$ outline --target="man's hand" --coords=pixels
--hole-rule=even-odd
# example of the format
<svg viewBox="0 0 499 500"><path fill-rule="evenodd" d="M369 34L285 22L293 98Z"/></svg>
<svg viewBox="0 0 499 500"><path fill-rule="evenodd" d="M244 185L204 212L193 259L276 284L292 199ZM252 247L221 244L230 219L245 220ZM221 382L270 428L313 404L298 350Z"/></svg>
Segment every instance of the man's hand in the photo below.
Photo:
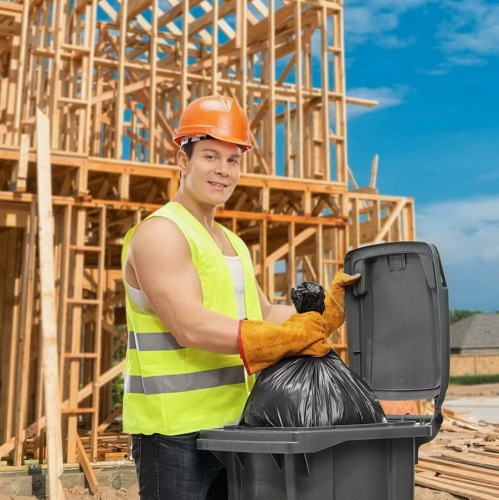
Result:
<svg viewBox="0 0 499 500"><path fill-rule="evenodd" d="M298 355L305 355L317 357L323 356L330 351L331 346L327 336L325 319L317 312L309 312L301 314L294 314L287 320L280 324L262 321L241 320L239 324L239 348L241 357L248 373L251 374L273 365L283 358Z"/></svg>

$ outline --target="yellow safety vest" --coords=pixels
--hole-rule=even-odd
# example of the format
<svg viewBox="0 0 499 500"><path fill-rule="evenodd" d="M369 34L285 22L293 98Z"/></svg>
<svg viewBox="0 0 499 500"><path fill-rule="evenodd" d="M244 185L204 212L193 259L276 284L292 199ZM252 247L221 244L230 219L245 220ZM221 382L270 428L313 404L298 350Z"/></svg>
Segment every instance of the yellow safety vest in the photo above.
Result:
<svg viewBox="0 0 499 500"><path fill-rule="evenodd" d="M195 348L180 346L168 329L156 315L140 313L134 306L127 293L126 302L128 342L124 375L123 427L125 432L133 434L152 434L177 435L237 422L254 382L254 377L247 377L239 355L218 354ZM203 307L213 311L237 319L237 308L232 278L224 257L215 242L200 222L178 203L170 202L148 217L165 217L175 222L184 234L190 246L193 262L199 274L203 295ZM261 311L251 258L246 245L238 236L221 225L241 260L244 270L246 315L248 319L262 320ZM130 240L137 226L128 231L123 245L122 262L126 254Z"/></svg>

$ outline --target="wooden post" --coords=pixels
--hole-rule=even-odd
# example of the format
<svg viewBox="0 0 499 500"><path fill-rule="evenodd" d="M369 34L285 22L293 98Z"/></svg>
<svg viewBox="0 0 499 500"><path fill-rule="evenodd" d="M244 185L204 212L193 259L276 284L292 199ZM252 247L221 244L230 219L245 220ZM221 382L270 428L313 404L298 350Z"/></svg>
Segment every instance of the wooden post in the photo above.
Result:
<svg viewBox="0 0 499 500"><path fill-rule="evenodd" d="M64 499L60 478L63 468L60 397L59 389L56 312L55 303L53 237L52 199L51 178L49 123L48 117L37 107L36 116L37 144L37 162L39 241L39 254L41 301L41 330L42 336L41 355L43 366L45 412L47 424L47 439L48 473L50 498L54 500Z"/></svg>
<svg viewBox="0 0 499 500"><path fill-rule="evenodd" d="M10 187L12 191L19 192L25 192L28 174L28 160L29 154L30 136L27 134L22 134L21 137L20 154L19 161L15 165L12 174L11 178Z"/></svg>

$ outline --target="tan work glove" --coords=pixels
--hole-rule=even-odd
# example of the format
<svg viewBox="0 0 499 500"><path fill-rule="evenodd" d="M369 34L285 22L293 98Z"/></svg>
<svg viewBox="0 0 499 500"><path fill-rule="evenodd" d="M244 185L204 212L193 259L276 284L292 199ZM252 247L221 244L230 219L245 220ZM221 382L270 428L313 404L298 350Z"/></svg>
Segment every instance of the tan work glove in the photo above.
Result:
<svg viewBox="0 0 499 500"><path fill-rule="evenodd" d="M287 320L280 324L262 321L239 320L239 346L240 354L249 375L275 364L283 358L293 356L298 354L316 357L322 357L330 351L331 345L327 337L325 321L318 312L309 312L301 314L294 314Z"/></svg>
<svg viewBox="0 0 499 500"><path fill-rule="evenodd" d="M328 337L344 323L345 319L344 300L346 287L356 282L361 277L360 273L353 275L354 276L338 271L335 275L330 285L325 291L325 310L322 316L326 322L326 334Z"/></svg>

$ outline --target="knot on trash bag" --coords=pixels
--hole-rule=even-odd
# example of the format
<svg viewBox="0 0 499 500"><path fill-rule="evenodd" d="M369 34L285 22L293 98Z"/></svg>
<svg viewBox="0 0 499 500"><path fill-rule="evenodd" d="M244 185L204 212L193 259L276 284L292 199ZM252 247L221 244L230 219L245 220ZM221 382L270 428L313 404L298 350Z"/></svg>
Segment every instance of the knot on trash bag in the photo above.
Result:
<svg viewBox="0 0 499 500"><path fill-rule="evenodd" d="M311 311L315 311L321 314L325 311L325 294L324 289L321 285L314 282L306 281L291 289L290 297L298 313L303 313Z"/></svg>

